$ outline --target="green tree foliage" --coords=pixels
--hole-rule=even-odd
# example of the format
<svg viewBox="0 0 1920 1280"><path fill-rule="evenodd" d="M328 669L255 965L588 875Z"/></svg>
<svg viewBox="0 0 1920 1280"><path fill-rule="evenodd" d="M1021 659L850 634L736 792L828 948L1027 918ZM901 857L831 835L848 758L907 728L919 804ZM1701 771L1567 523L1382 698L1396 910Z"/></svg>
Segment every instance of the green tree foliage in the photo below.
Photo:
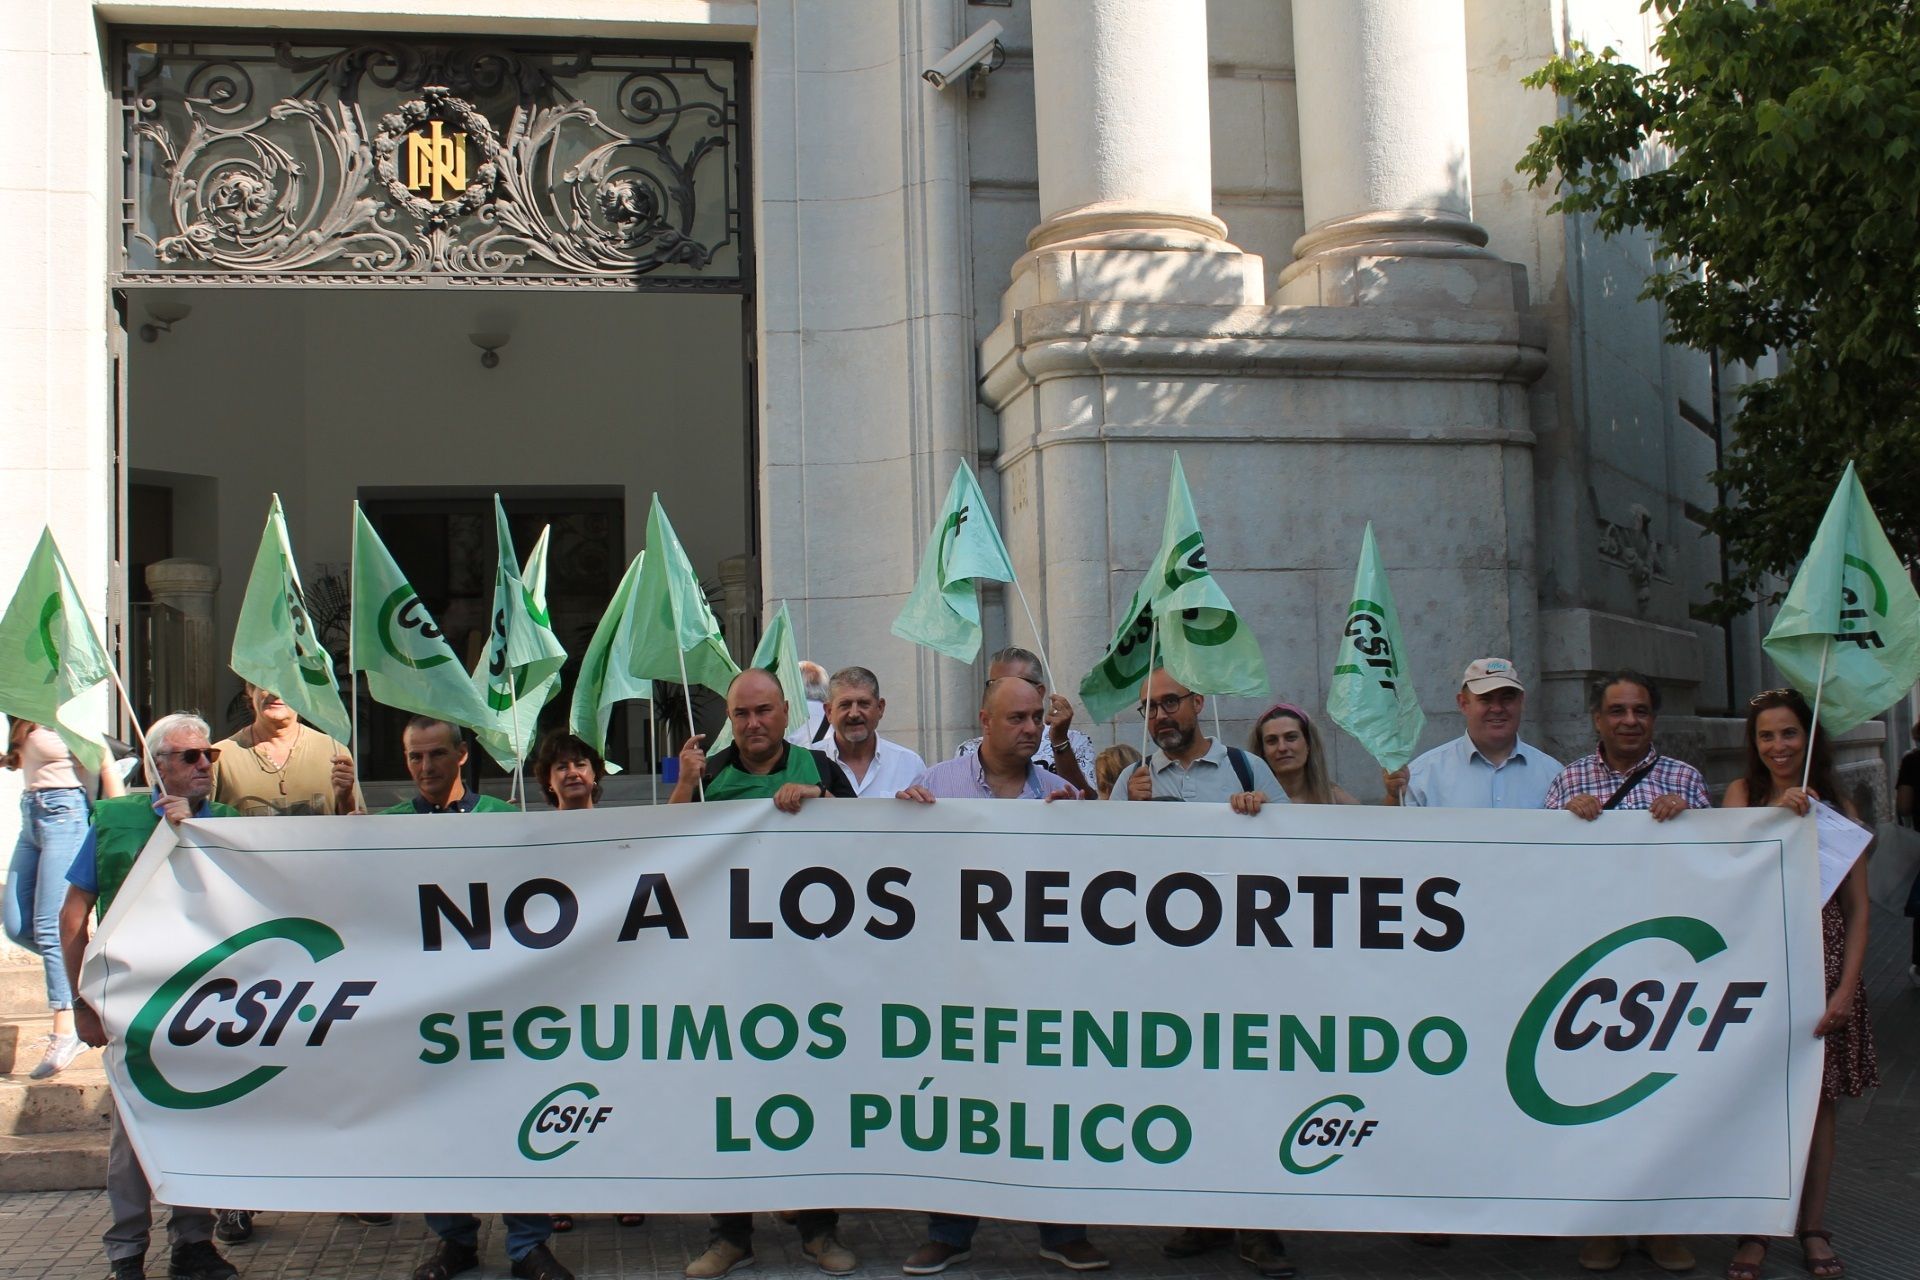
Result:
<svg viewBox="0 0 1920 1280"><path fill-rule="evenodd" d="M1647 0L1664 24L1652 70L1625 65L1611 49L1554 59L1525 82L1558 93L1572 108L1542 130L1517 167L1536 187L1557 180L1557 210L1588 216L1605 235L1638 229L1650 237L1659 266L1642 293L1665 307L1670 340L1741 363L1778 353L1778 375L1745 386L1732 449L1714 478L1740 497L1710 518L1735 567L1708 607L1716 617L1748 609L1771 575L1788 572L1809 543L1847 459L1854 459L1889 536L1905 559L1920 551L1920 101L1920 32L1911 0Z"/></svg>

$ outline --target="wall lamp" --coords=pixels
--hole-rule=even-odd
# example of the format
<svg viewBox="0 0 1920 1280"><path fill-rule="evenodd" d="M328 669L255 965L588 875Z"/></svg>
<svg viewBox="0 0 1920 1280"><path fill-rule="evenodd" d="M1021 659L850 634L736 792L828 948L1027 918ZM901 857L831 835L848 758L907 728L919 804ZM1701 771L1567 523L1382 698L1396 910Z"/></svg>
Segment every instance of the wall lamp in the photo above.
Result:
<svg viewBox="0 0 1920 1280"><path fill-rule="evenodd" d="M161 333L171 333L173 326L188 316L192 309L190 305L172 301L154 301L147 305L148 322L142 324L138 331L140 338L147 343L156 342Z"/></svg>
<svg viewBox="0 0 1920 1280"><path fill-rule="evenodd" d="M501 361L497 351L510 341L510 334L494 332L469 334L469 340L482 351L480 361L483 367L489 369L496 368Z"/></svg>

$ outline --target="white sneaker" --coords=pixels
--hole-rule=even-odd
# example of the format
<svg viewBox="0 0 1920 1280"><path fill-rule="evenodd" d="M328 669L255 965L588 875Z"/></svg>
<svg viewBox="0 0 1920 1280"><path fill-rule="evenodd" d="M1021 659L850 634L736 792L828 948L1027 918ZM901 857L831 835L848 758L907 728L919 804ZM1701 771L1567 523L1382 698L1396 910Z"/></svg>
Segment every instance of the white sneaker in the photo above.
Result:
<svg viewBox="0 0 1920 1280"><path fill-rule="evenodd" d="M49 1036L49 1043L42 1060L29 1074L29 1079L38 1080L50 1078L71 1064L86 1048L75 1034Z"/></svg>

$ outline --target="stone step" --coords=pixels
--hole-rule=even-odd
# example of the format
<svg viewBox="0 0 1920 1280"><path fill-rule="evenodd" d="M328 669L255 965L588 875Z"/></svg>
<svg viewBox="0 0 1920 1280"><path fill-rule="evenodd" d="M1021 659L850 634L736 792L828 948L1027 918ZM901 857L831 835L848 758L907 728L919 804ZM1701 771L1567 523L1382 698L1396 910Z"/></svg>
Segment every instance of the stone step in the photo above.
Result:
<svg viewBox="0 0 1920 1280"><path fill-rule="evenodd" d="M109 1140L109 1133L103 1129L31 1135L0 1135L0 1193L13 1192L99 1189L105 1186Z"/></svg>
<svg viewBox="0 0 1920 1280"><path fill-rule="evenodd" d="M20 1075L0 1079L0 1136L38 1135L107 1129L110 1092L105 1073L98 1065L86 1066L78 1062L50 1079L33 1082Z"/></svg>
<svg viewBox="0 0 1920 1280"><path fill-rule="evenodd" d="M44 1015L48 1012L44 971L37 959L30 964L11 963L0 965L0 1016L17 1016L37 1013Z"/></svg>
<svg viewBox="0 0 1920 1280"><path fill-rule="evenodd" d="M38 1065L43 1053L43 1042L52 1025L49 1013L43 1008L36 1013L6 1015L0 1013L0 1075L24 1075ZM75 1061L74 1067L99 1067L101 1055L98 1049L88 1051Z"/></svg>

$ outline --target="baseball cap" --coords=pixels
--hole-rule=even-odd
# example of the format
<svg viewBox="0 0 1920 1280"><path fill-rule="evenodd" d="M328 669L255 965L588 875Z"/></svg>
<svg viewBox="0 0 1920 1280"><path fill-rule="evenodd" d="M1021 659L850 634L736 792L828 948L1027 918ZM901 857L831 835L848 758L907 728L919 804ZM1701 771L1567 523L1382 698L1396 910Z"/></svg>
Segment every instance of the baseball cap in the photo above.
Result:
<svg viewBox="0 0 1920 1280"><path fill-rule="evenodd" d="M1476 660L1467 666L1462 681L1462 687L1472 694L1483 694L1498 688L1508 687L1525 692L1525 687L1519 679L1516 670L1509 659L1498 657L1489 657Z"/></svg>

